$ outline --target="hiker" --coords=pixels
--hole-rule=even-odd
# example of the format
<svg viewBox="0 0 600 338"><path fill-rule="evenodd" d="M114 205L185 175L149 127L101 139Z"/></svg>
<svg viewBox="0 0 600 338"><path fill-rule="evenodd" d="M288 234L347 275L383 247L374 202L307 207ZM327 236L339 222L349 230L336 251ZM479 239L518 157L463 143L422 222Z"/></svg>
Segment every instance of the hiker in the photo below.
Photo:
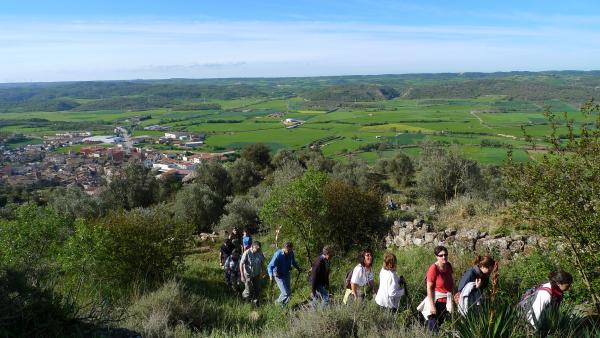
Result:
<svg viewBox="0 0 600 338"><path fill-rule="evenodd" d="M276 302L283 306L285 306L289 301L291 294L291 277L290 272L293 266L297 269L300 274L301 270L294 257L293 246L291 242L286 242L282 249L276 251L273 256L268 266L268 272L271 282L275 281L280 290L280 294Z"/></svg>
<svg viewBox="0 0 600 338"><path fill-rule="evenodd" d="M395 210L397 207L397 205L392 198L388 196L388 200L387 205L388 210Z"/></svg>
<svg viewBox="0 0 600 338"><path fill-rule="evenodd" d="M549 282L535 288L529 289L524 295L519 303L522 309L526 311L526 316L528 321L534 328L539 329L539 323L543 322L545 312L553 307L558 310L563 297L563 293L569 289L573 282L573 278L570 273L562 271L556 271L549 274Z"/></svg>
<svg viewBox="0 0 600 338"><path fill-rule="evenodd" d="M232 242L236 249L241 250L242 248L242 238L237 228L234 227L232 230L230 237L232 241Z"/></svg>
<svg viewBox="0 0 600 338"><path fill-rule="evenodd" d="M395 255L389 252L384 254L384 263L380 272L379 287L374 301L380 306L389 309L392 313L396 313L402 296L405 296L405 285L404 278L398 276L396 271L397 265L397 259Z"/></svg>
<svg viewBox="0 0 600 338"><path fill-rule="evenodd" d="M236 292L238 291L240 282L239 257L239 249L234 249L232 253L226 260L224 264L225 280L228 286L229 287Z"/></svg>
<svg viewBox="0 0 600 338"><path fill-rule="evenodd" d="M454 287L453 272L452 266L448 261L448 251L446 247L442 246L438 246L433 249L436 256L436 262L431 265L426 274L427 296L416 309L421 312L427 321L427 327L430 332L438 332L440 327L443 323L448 312L452 312L453 308L453 301L452 292Z"/></svg>
<svg viewBox="0 0 600 338"><path fill-rule="evenodd" d="M232 253L235 248L235 247L232 242L230 237L229 237L224 240L224 241L220 248L220 265L222 269L226 260Z"/></svg>
<svg viewBox="0 0 600 338"><path fill-rule="evenodd" d="M261 275L264 275L265 270L264 263L265 258L261 250L261 242L256 241L251 244L250 248L243 253L240 260L240 274L242 283L244 283L245 287L241 296L258 306L259 304L261 288Z"/></svg>
<svg viewBox="0 0 600 338"><path fill-rule="evenodd" d="M359 262L353 270L346 275L346 290L344 296L343 303L346 305L351 298L354 302L360 300L366 296L366 291L361 289L368 287L374 288L374 275L372 270L373 258L372 250L364 249L359 256Z"/></svg>
<svg viewBox="0 0 600 338"><path fill-rule="evenodd" d="M489 256L477 256L472 267L467 270L463 275L459 283L458 290L454 297L454 299L458 306L459 313L466 317L469 310L481 307L483 295L482 290L486 288L489 283L489 275L495 270L496 264L495 260Z"/></svg>
<svg viewBox="0 0 600 338"><path fill-rule="evenodd" d="M332 256L332 250L330 246L325 246L322 251L322 253L313 263L309 280L311 287L311 293L312 299L311 304L315 307L320 301L322 308L329 304L330 296L329 291L329 285L330 263Z"/></svg>
<svg viewBox="0 0 600 338"><path fill-rule="evenodd" d="M242 242L243 248L244 251L250 248L252 243L252 237L248 228L245 228L243 232Z"/></svg>

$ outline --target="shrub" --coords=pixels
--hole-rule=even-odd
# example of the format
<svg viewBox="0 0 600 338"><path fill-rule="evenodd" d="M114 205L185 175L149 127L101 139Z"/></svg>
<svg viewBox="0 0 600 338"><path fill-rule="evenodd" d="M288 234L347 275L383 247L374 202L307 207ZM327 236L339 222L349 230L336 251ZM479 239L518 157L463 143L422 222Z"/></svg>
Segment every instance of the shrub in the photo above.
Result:
<svg viewBox="0 0 600 338"><path fill-rule="evenodd" d="M136 283L144 283L151 285L173 275L183 264L182 252L191 236L191 228L184 226L175 225L168 210L163 205L151 208L116 212L95 223L79 223L74 234L66 244L60 259L63 267L73 281L85 280L90 287L112 292L116 288L124 289Z"/></svg>
<svg viewBox="0 0 600 338"><path fill-rule="evenodd" d="M69 236L71 229L68 225L69 223L50 209L40 207L30 204L19 207L16 211L16 219L10 221L4 220L0 220L0 262L12 267L23 268L34 271L46 270L52 265L54 256L58 251L64 240Z"/></svg>
<svg viewBox="0 0 600 338"><path fill-rule="evenodd" d="M482 178L479 166L477 162L465 158L455 150L448 151L444 148L438 145L426 143L423 147L422 155L420 164L421 172L417 181L417 185L424 197L436 202L442 202L447 201L458 195L477 192L482 183Z"/></svg>
<svg viewBox="0 0 600 338"><path fill-rule="evenodd" d="M224 211L225 197L212 190L208 185L199 183L193 183L186 186L177 193L174 206L174 216L176 221L181 224L186 224L194 227L197 232L210 231Z"/></svg>
<svg viewBox="0 0 600 338"><path fill-rule="evenodd" d="M277 187L272 191L260 212L261 219L271 226L280 226L283 234L290 237L298 243L305 249L306 257L311 261L315 253L332 238L336 238L336 244L340 245L342 249L347 250L353 245L368 245L376 237L375 226L382 218L383 208L381 197L378 193L363 191L338 180L328 178L327 174L311 169L285 186Z"/></svg>
<svg viewBox="0 0 600 338"><path fill-rule="evenodd" d="M158 194L158 184L154 174L151 170L138 163L132 163L125 168L112 175L109 182L105 187L101 195L101 200L110 208L116 209L123 208L127 210L140 207L146 207L151 205L157 200Z"/></svg>
<svg viewBox="0 0 600 338"><path fill-rule="evenodd" d="M600 247L600 200L597 195L600 190L600 120L598 113L600 106L592 100L582 107L582 113L586 116L596 114L592 129L583 124L578 136L574 132L573 121L565 117L569 133L567 142L562 141L557 135L558 128L563 124L552 114L546 111L546 116L551 125L550 135L546 138L550 144L549 153L544 155L542 159L521 164L510 161L506 167L506 176L511 198L514 203L514 218L527 222L542 235L550 237L563 244L566 250L564 256L575 268L579 274L597 311L600 311L600 274L594 267L600 266L600 258L598 254ZM527 139L533 143L534 139L526 135Z"/></svg>
<svg viewBox="0 0 600 338"><path fill-rule="evenodd" d="M189 292L184 287L180 282L173 279L165 283L157 290L143 296L132 304L129 310L130 317L126 322L126 326L141 333L145 337L174 337L189 334L192 332L201 330L203 325L207 318L207 312L210 310L205 300Z"/></svg>
<svg viewBox="0 0 600 338"><path fill-rule="evenodd" d="M388 336L405 337L432 337L423 327L404 327L395 316L372 302L359 304L347 305L333 305L322 310L304 309L296 312L286 325L272 332L267 336L274 337L313 337L317 338L324 337L384 337Z"/></svg>

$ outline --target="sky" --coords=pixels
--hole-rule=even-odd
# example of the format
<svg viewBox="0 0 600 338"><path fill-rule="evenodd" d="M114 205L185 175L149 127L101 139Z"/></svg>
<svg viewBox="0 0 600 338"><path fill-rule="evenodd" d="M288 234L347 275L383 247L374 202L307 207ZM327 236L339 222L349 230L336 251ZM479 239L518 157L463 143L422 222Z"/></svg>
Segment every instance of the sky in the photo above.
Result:
<svg viewBox="0 0 600 338"><path fill-rule="evenodd" d="M12 82L180 78L268 77L414 73L567 70L600 70L600 1L566 1L535 0L473 1L461 0L445 1L335 0L285 1L126 0L51 0L0 0L0 82Z"/></svg>

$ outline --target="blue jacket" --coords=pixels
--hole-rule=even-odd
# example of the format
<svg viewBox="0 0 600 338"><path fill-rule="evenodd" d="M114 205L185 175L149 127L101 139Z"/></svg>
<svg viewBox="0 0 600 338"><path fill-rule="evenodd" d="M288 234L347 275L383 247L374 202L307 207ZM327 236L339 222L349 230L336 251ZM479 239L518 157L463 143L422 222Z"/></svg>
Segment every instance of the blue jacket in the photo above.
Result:
<svg viewBox="0 0 600 338"><path fill-rule="evenodd" d="M285 255L282 249L276 251L271 260L267 268L269 276L272 277L274 272L277 272L279 278L283 278L289 276L292 266L299 270L301 270L297 263L294 256L293 251Z"/></svg>
<svg viewBox="0 0 600 338"><path fill-rule="evenodd" d="M252 243L252 237L249 235L242 237L242 242L244 249L246 249L250 247Z"/></svg>
<svg viewBox="0 0 600 338"><path fill-rule="evenodd" d="M458 292L462 292L462 290L465 286L467 284L470 282L474 282L476 278L480 278L482 281L481 289L485 288L487 285L488 280L487 279L480 270L477 266L473 266L463 274L458 287Z"/></svg>

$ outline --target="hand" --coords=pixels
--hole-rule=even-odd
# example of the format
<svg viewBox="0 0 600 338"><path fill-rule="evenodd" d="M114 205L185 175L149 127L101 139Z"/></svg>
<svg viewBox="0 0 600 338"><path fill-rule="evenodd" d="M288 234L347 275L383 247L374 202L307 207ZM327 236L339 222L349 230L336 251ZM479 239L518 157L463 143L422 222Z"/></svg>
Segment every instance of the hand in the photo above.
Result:
<svg viewBox="0 0 600 338"><path fill-rule="evenodd" d="M482 283L482 282L481 278L476 278L475 281L475 286L476 288L480 288Z"/></svg>
<svg viewBox="0 0 600 338"><path fill-rule="evenodd" d="M271 276L269 276L269 279L272 284L273 281L273 277Z"/></svg>
<svg viewBox="0 0 600 338"><path fill-rule="evenodd" d="M437 314L437 311L434 303L431 303L430 308L431 306L430 315L432 315L432 316Z"/></svg>

